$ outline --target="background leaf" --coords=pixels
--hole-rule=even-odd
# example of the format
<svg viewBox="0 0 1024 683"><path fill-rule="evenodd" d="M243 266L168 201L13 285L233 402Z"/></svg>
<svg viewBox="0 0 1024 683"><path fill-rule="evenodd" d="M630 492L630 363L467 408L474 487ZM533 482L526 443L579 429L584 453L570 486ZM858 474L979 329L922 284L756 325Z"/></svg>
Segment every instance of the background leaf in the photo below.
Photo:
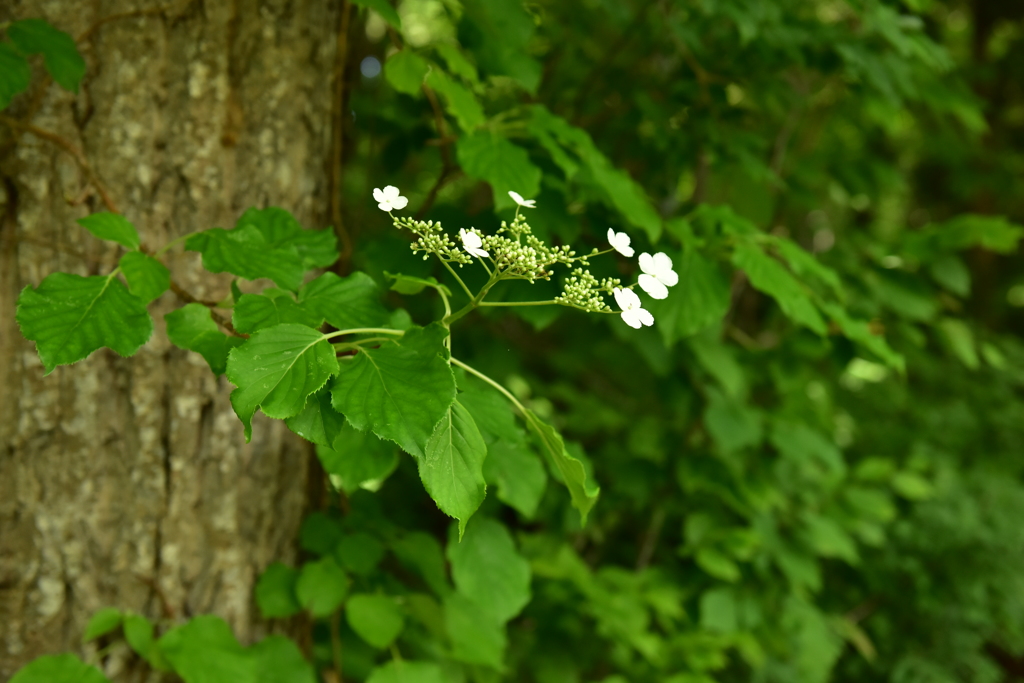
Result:
<svg viewBox="0 0 1024 683"><path fill-rule="evenodd" d="M229 350L242 344L245 340L240 337L229 336L222 332L212 317L210 310L202 304L192 303L165 315L168 338L172 343L180 348L200 353L208 363L216 376L225 373Z"/></svg>
<svg viewBox="0 0 1024 683"><path fill-rule="evenodd" d="M119 263L121 269L128 283L130 292L147 305L170 288L170 272L161 262L152 257L137 251L132 251L123 255Z"/></svg>
<svg viewBox="0 0 1024 683"><path fill-rule="evenodd" d="M393 598L381 595L357 594L351 596L346 603L346 618L350 626L361 638L375 647L383 649L392 643L402 630L404 623L402 615Z"/></svg>
<svg viewBox="0 0 1024 683"><path fill-rule="evenodd" d="M137 249L140 243L140 239L135 226L120 214L108 212L100 212L78 219L76 222L84 227L97 238L116 242L129 249Z"/></svg>
<svg viewBox="0 0 1024 683"><path fill-rule="evenodd" d="M70 35L57 29L44 20L32 18L13 22L7 29L7 35L19 50L28 54L42 53L47 70L56 82L65 89L76 93L86 69L85 61L79 53L74 40Z"/></svg>

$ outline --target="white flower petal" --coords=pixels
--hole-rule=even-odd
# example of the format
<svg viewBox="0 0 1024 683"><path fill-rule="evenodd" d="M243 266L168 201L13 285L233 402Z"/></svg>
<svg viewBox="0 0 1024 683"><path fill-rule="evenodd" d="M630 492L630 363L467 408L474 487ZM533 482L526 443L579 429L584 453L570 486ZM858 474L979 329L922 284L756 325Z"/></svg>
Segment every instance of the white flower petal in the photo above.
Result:
<svg viewBox="0 0 1024 683"><path fill-rule="evenodd" d="M374 188L373 193L373 197L375 201L383 203L386 199L385 193L379 188Z"/></svg>
<svg viewBox="0 0 1024 683"><path fill-rule="evenodd" d="M383 193L388 199L397 199L401 193L397 187L388 185L384 188Z"/></svg>
<svg viewBox="0 0 1024 683"><path fill-rule="evenodd" d="M643 272L649 275L655 275L656 273L655 260L650 253L644 252L638 258L638 264Z"/></svg>
<svg viewBox="0 0 1024 683"><path fill-rule="evenodd" d="M655 299L665 299L668 295L668 288L659 279L654 276L645 273L638 276L638 285L649 295Z"/></svg>
<svg viewBox="0 0 1024 683"><path fill-rule="evenodd" d="M610 245L621 254L627 257L632 257L634 253L634 249L629 246L631 241L630 237L624 232L617 233L609 227L607 235Z"/></svg>
<svg viewBox="0 0 1024 683"><path fill-rule="evenodd" d="M622 319L626 324L635 329L640 329L643 324L639 313L644 309L632 309L624 311L620 314Z"/></svg>
<svg viewBox="0 0 1024 683"><path fill-rule="evenodd" d="M678 275L673 269L673 263L670 257L662 251L653 256L656 271L655 276L665 285L671 287L678 283Z"/></svg>
<svg viewBox="0 0 1024 683"><path fill-rule="evenodd" d="M383 211L387 212L391 211L393 207L390 203L386 201L381 201L383 202L378 203L378 208Z"/></svg>
<svg viewBox="0 0 1024 683"><path fill-rule="evenodd" d="M391 203L395 209L400 210L405 208L408 204L408 198L401 196L399 196L391 200Z"/></svg>
<svg viewBox="0 0 1024 683"><path fill-rule="evenodd" d="M642 304L638 296L631 289L621 288L613 288L613 295L617 303L622 310L626 311L640 308Z"/></svg>
<svg viewBox="0 0 1024 683"><path fill-rule="evenodd" d="M635 313L640 322L645 326L653 326L654 322L654 318L651 312L645 309L641 308L629 312Z"/></svg>

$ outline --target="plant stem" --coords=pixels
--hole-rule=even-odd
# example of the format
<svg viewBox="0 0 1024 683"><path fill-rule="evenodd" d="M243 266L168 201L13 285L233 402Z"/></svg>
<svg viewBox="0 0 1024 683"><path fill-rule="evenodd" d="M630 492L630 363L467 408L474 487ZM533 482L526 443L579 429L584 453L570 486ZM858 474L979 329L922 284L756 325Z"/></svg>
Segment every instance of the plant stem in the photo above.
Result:
<svg viewBox="0 0 1024 683"><path fill-rule="evenodd" d="M528 415L527 410L518 400L514 395L509 392L506 388L491 378L472 367L453 357L450 359L452 364L460 367L491 385L504 395L509 401L515 405L524 416Z"/></svg>
<svg viewBox="0 0 1024 683"><path fill-rule="evenodd" d="M351 334L365 334L369 333L388 334L398 336L402 336L406 333L401 330L396 330L388 328L353 328L349 329L341 330L325 334L323 337L327 339L339 336Z"/></svg>
<svg viewBox="0 0 1024 683"><path fill-rule="evenodd" d="M336 610L333 614L330 623L331 650L334 667L337 674L337 680L341 683L342 679L342 648L340 636L340 610Z"/></svg>
<svg viewBox="0 0 1024 683"><path fill-rule="evenodd" d="M530 306L553 305L558 303L554 300L545 300L541 301L515 302L480 302L478 305L482 307L487 306L493 307L510 306Z"/></svg>
<svg viewBox="0 0 1024 683"><path fill-rule="evenodd" d="M442 263L458 282L468 296L472 299L474 295L473 295L471 291L461 278L455 271L447 262L442 260Z"/></svg>
<svg viewBox="0 0 1024 683"><path fill-rule="evenodd" d="M153 256L157 258L161 256L177 244L196 234L201 231L194 231L176 238L169 242L156 252Z"/></svg>

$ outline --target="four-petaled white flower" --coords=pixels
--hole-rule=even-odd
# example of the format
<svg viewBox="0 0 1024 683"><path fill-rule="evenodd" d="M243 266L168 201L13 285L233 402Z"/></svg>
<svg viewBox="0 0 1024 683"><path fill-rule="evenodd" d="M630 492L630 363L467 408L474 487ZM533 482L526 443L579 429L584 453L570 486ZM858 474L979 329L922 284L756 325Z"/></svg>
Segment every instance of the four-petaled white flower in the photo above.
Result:
<svg viewBox="0 0 1024 683"><path fill-rule="evenodd" d="M408 203L408 199L400 195L400 191L397 187L388 185L382 190L378 188L373 189L373 197L378 203L378 207L383 211L401 210L406 207Z"/></svg>
<svg viewBox="0 0 1024 683"><path fill-rule="evenodd" d="M624 256L631 257L634 255L634 250L630 245L630 237L624 232L617 233L611 228L609 228L607 234L608 241L614 249Z"/></svg>
<svg viewBox="0 0 1024 683"><path fill-rule="evenodd" d="M464 229L460 229L460 237L463 243L463 247L467 253L478 258L484 258L489 256L489 252L483 249L481 237L476 232L468 232Z"/></svg>
<svg viewBox="0 0 1024 683"><path fill-rule="evenodd" d="M521 195L513 191L509 191L508 194L519 206L527 208L536 208L536 200L532 199L528 200L524 199Z"/></svg>
<svg viewBox="0 0 1024 683"><path fill-rule="evenodd" d="M640 269L645 272L639 276L638 283L642 289L654 299L665 299L668 295L668 287L678 284L678 275L673 269L673 263L666 253L660 252L653 255L645 252L640 255L639 260Z"/></svg>
<svg viewBox="0 0 1024 683"><path fill-rule="evenodd" d="M630 289L620 288L613 288L613 295L617 303L622 310L621 317L624 322L635 329L639 329L643 326L649 326L653 325L654 321L653 315L648 311L642 308L641 302L637 294Z"/></svg>

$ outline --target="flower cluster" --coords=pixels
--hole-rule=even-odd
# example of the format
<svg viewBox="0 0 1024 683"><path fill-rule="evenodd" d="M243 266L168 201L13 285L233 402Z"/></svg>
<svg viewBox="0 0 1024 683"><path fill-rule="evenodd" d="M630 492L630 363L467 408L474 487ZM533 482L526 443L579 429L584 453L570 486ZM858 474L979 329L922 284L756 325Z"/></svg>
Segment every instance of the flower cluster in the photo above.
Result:
<svg viewBox="0 0 1024 683"><path fill-rule="evenodd" d="M588 254L578 256L569 246L551 247L534 236L529 225L517 210L513 223L503 221L496 235L485 235L475 228L459 229L461 248L446 234L439 223L394 217L394 226L412 231L418 238L411 246L414 253L424 253L424 260L432 253L446 263L471 264L474 258L490 262L494 269L492 276L499 279L550 280L553 272L550 268L555 264L589 266L588 258L603 253L595 249ZM618 278L606 278L599 281L587 269L576 267L565 281L563 293L554 299L555 303L591 312L612 313L612 309L605 301L605 295L612 295L620 308L622 320L635 329L654 324L653 314L642 307L642 302L631 286L623 288ZM642 272L636 284L654 299L666 299L669 288L677 284L679 279L670 257L662 252L653 254L641 253L637 261ZM408 202L393 185L374 190L373 196L381 210L403 209ZM629 259L635 254L629 235L608 228L607 238L612 249ZM510 190L509 195L520 208L535 208L535 200L528 200Z"/></svg>

